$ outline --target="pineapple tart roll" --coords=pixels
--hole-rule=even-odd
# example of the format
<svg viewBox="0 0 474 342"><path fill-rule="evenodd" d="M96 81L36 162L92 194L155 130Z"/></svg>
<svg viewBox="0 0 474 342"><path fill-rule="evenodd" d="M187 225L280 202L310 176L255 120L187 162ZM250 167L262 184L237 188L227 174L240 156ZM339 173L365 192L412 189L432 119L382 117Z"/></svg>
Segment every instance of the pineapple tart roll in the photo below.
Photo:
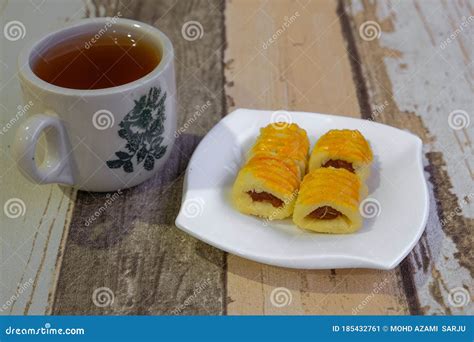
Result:
<svg viewBox="0 0 474 342"><path fill-rule="evenodd" d="M309 165L309 171L322 167L327 167L342 168L347 170L356 174L364 181L369 177L371 164L373 159L373 155L369 144L362 134L357 130L352 130L344 129L342 130L331 130L322 136L317 142L311 154Z"/></svg>
<svg viewBox="0 0 474 342"><path fill-rule="evenodd" d="M362 199L366 196L368 191L366 186L357 175L343 168L337 168L330 167L315 169L305 176L301 184L293 215L293 221L299 227L317 232L338 234L343 233L350 233L354 232L360 228L363 221L359 211L359 205Z"/></svg>
<svg viewBox="0 0 474 342"><path fill-rule="evenodd" d="M235 207L242 213L254 215L269 219L282 219L292 215L300 183L305 173L309 148L309 142L306 132L296 124L276 123L262 128L259 136L250 151L246 162L238 174L232 189L232 200Z"/></svg>

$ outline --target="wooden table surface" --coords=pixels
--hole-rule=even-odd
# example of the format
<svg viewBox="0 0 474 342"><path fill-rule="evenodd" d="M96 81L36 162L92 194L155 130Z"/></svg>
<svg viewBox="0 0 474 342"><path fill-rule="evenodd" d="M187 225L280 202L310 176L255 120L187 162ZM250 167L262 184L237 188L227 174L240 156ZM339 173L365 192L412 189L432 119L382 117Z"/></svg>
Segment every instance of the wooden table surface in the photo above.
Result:
<svg viewBox="0 0 474 342"><path fill-rule="evenodd" d="M5 314L218 314L473 314L472 294L473 290L474 166L472 138L474 133L473 60L474 1L418 0L379 1L285 0L262 1L252 0L169 0L11 1L0 0L1 27L13 21L23 22L23 36L10 40L0 37L0 100L1 134L0 203L2 207L0 237L0 313ZM225 253L193 238L175 227L174 221L181 203L183 177L189 158L204 135L227 113L238 107L275 110L282 109L338 114L372 120L413 132L424 141L424 166L430 194L430 212L425 232L416 247L398 267L390 271L359 269L318 270L295 270L268 266ZM170 37L175 47L179 104L178 127L183 127L204 104L211 103L178 139L171 158L161 172L148 181L124 192L93 224L87 226L83 223L104 204L111 194L82 192L53 185L34 186L20 175L11 156L11 145L18 122L11 122L21 102L15 59L22 46L29 40L81 18L114 15L140 20L158 27ZM184 28L194 24L197 36L187 35ZM11 203L16 203L20 213L8 212Z"/></svg>

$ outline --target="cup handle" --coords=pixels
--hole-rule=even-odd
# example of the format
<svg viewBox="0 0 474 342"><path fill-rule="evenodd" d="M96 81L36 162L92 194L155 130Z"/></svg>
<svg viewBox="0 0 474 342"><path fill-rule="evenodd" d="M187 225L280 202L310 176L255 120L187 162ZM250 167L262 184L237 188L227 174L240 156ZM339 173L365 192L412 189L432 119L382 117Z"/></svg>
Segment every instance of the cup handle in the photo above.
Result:
<svg viewBox="0 0 474 342"><path fill-rule="evenodd" d="M14 146L14 156L20 170L26 177L39 184L58 183L73 185L74 181L71 164L72 162L71 151L69 142L64 125L56 116L41 114L36 114L27 119L19 128L16 134ZM37 166L35 159L35 154L38 140L42 132L45 133L47 144L47 150L45 158L42 164Z"/></svg>

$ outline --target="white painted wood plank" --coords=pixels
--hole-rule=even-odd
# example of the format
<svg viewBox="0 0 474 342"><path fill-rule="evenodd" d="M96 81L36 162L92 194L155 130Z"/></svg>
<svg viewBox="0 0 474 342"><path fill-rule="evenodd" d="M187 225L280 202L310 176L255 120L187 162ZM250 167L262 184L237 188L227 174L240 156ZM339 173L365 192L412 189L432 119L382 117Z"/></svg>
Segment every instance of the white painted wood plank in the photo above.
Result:
<svg viewBox="0 0 474 342"><path fill-rule="evenodd" d="M473 92L474 74L473 63L474 3L470 1L382 1L371 3L361 0L354 0L348 9L358 25L371 16L368 12L375 11L375 21L378 25L371 25L381 35L376 43L385 53L383 64L389 76L390 84L386 85L383 80L375 80L377 65L371 65L365 70L369 75L369 91L391 92L400 115L418 115L429 136L425 145L425 154L441 152L445 163L442 172L447 171L445 182L451 182L452 188L447 190L457 196L458 203L451 206L454 216L464 216L471 230L474 216L474 165L472 140L474 136L474 101ZM423 255L428 259L429 267L415 267L415 280L420 306L425 314L474 314L471 298L474 289L470 270L460 262L463 253L469 253L469 248L460 251L446 228L454 222L441 222L436 209L441 205L435 202L435 193L440 201L447 201L438 193L440 184L429 183L431 195L431 211L425 235L410 256L412 264L421 264L415 257ZM370 39L361 39L359 48L363 51L370 43ZM450 114L454 116L458 118L450 121Z"/></svg>
<svg viewBox="0 0 474 342"><path fill-rule="evenodd" d="M0 1L0 26L2 34L7 25L11 36L0 35L0 206L0 314L43 314L49 311L49 295L54 289L58 260L58 251L68 225L68 217L75 193L69 189L64 190L56 185L35 186L26 180L19 172L12 157L12 144L16 128L30 115L35 114L34 102L25 113L17 75L17 66L16 59L20 51L27 41L35 39L48 32L64 26L67 22L84 17L84 2L77 0L64 2L59 0L38 2L37 1ZM20 211L15 213L15 203Z"/></svg>

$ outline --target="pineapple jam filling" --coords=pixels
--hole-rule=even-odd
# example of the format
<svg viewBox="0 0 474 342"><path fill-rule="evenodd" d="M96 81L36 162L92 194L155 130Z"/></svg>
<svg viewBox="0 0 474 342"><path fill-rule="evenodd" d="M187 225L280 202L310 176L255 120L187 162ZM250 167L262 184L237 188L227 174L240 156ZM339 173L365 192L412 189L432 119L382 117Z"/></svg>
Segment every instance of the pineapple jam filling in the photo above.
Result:
<svg viewBox="0 0 474 342"><path fill-rule="evenodd" d="M327 167L342 168L354 173L355 171L353 167L352 163L341 160L331 160L333 159L329 160L324 164L323 163L322 167Z"/></svg>
<svg viewBox="0 0 474 342"><path fill-rule="evenodd" d="M340 212L333 208L329 206L323 206L316 209L309 214L308 213L307 217L315 219L325 220L329 220L334 219L342 215L341 212Z"/></svg>
<svg viewBox="0 0 474 342"><path fill-rule="evenodd" d="M251 197L253 201L258 202L266 202L270 203L273 207L278 208L282 207L284 203L282 200L271 194L266 192L262 192L248 191L249 196Z"/></svg>

